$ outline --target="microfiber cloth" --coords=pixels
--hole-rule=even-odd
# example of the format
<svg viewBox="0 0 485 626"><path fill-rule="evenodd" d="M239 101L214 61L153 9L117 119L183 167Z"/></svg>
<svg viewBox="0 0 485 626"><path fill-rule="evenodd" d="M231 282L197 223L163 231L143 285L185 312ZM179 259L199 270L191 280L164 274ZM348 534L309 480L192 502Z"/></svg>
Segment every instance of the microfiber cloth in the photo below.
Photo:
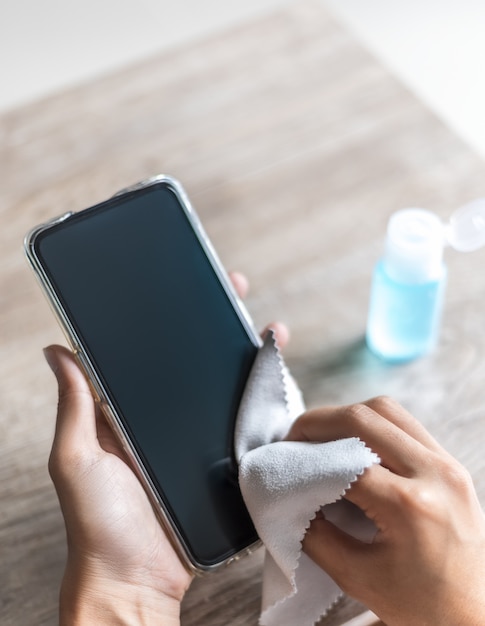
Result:
<svg viewBox="0 0 485 626"><path fill-rule="evenodd" d="M239 465L239 483L246 505L259 536L266 549L263 576L262 610L260 621L261 626L313 626L328 610L343 593L327 574L302 552L301 543L307 528L318 511L322 510L326 518L357 538L370 541L375 533L375 527L359 510L342 498L348 488L372 464L379 462L379 458L356 437L324 443L283 441L293 422L305 409L301 393L284 363L273 336L270 331L258 353L248 379L239 409L235 431L235 452Z"/></svg>

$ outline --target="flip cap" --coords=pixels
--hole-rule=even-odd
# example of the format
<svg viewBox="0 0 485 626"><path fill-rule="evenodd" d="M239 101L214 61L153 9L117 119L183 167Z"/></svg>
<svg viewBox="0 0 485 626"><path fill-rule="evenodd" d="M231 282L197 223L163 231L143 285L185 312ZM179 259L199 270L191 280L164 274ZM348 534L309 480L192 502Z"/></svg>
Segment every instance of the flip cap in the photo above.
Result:
<svg viewBox="0 0 485 626"><path fill-rule="evenodd" d="M387 272L394 280L411 284L425 282L438 279L443 271L443 250L445 243L445 226L439 217L430 211L417 208L410 208L398 211L392 215L388 223L384 261Z"/></svg>
<svg viewBox="0 0 485 626"><path fill-rule="evenodd" d="M384 261L388 274L396 280L406 283L418 283L439 279L443 270L443 250L446 244L461 252L471 252L485 246L485 198L472 201L456 210L451 216L448 223L444 223L437 215L428 210L417 208L404 209L392 214L388 224Z"/></svg>
<svg viewBox="0 0 485 626"><path fill-rule="evenodd" d="M475 251L485 245L485 198L482 198L465 205L455 211L451 216L448 224L445 228L445 232L446 240L451 247L458 251L465 252Z"/></svg>

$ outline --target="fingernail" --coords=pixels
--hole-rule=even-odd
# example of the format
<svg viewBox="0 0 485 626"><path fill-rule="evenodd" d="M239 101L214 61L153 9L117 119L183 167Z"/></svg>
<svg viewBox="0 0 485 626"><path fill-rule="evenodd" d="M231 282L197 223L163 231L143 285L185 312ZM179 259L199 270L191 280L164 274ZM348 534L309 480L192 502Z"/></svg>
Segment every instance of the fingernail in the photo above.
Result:
<svg viewBox="0 0 485 626"><path fill-rule="evenodd" d="M43 349L43 353L47 363L54 374L57 375L59 365L58 361L57 356L54 350L50 346Z"/></svg>

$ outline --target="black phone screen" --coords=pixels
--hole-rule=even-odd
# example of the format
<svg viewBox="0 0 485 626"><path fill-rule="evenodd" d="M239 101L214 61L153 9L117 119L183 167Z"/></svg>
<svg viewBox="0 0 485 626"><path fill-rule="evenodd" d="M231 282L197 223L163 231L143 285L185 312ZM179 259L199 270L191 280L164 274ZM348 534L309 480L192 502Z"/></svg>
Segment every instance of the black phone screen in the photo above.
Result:
<svg viewBox="0 0 485 626"><path fill-rule="evenodd" d="M199 563L209 566L239 551L258 539L240 494L233 456L233 430L238 404L258 347L245 329L174 192L162 183L124 197L116 198L79 213L39 234L35 241L36 254L73 325L153 482L160 494L183 539Z"/></svg>

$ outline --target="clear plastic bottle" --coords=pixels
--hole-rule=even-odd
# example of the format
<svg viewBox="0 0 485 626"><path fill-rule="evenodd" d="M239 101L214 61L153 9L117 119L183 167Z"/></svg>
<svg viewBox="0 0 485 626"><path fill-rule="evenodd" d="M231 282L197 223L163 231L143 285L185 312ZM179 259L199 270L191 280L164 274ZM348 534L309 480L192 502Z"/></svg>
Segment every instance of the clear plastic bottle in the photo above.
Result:
<svg viewBox="0 0 485 626"><path fill-rule="evenodd" d="M367 344L372 352L389 362L408 361L429 352L437 342L446 283L447 272L443 259L444 246L447 242L459 251L471 251L485 245L485 200L478 200L456 211L447 226L432 212L422 209L404 209L392 215L388 225L384 255L375 267L372 284L366 335Z"/></svg>

